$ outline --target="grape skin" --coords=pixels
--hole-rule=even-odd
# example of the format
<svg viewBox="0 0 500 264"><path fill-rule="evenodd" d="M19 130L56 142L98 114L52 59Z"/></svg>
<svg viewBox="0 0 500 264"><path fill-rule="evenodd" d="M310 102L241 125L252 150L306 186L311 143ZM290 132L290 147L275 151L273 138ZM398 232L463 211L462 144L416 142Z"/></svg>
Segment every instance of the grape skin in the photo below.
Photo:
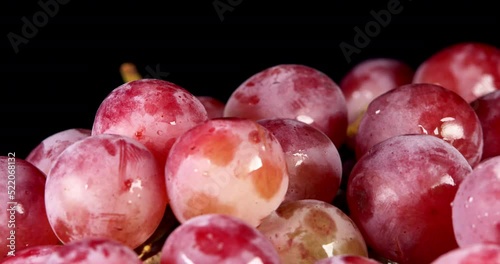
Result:
<svg viewBox="0 0 500 264"><path fill-rule="evenodd" d="M142 79L123 84L112 91L103 101L97 110L92 129L92 135L105 134L117 134L131 137L145 145L154 155L160 164L164 165L166 157L175 139L189 129L207 119L207 113L201 102L185 89L173 83L161 80L149 79Z"/></svg>
<svg viewBox="0 0 500 264"><path fill-rule="evenodd" d="M285 155L277 139L266 129L255 121L235 118L223 118L210 120L193 128L177 139L170 152L165 169L166 184L171 207L178 220L182 223L195 216L212 213L222 213L239 217L253 226L257 226L263 218L276 209L283 200L288 187L289 177L286 166Z"/></svg>
<svg viewBox="0 0 500 264"><path fill-rule="evenodd" d="M133 250L118 242L109 239L99 238L86 238L66 244L50 255L47 260L46 264L95 264L99 263L114 264L142 264L137 255Z"/></svg>
<svg viewBox="0 0 500 264"><path fill-rule="evenodd" d="M375 261L375 260L360 256L350 255L342 255L338 256L334 256L326 259L319 260L313 264L380 264L380 262Z"/></svg>
<svg viewBox="0 0 500 264"><path fill-rule="evenodd" d="M473 245L456 249L446 253L441 256L432 262L431 264L449 264L453 263L462 264L500 264L500 246L493 244L475 244Z"/></svg>
<svg viewBox="0 0 500 264"><path fill-rule="evenodd" d="M202 103L206 110L209 119L219 118L223 117L224 107L225 109L225 104L217 99L213 97L209 96L197 96L196 98Z"/></svg>
<svg viewBox="0 0 500 264"><path fill-rule="evenodd" d="M500 89L500 50L493 46L487 44L475 42L465 42L449 46L435 53L421 64L416 71L414 76L413 83L430 83L440 85L457 93L468 102L472 102L479 97L494 91Z"/></svg>
<svg viewBox="0 0 500 264"><path fill-rule="evenodd" d="M452 145L462 153L473 167L480 162L483 148L483 136L480 121L471 106L455 93L440 86L429 84L409 84L394 89L376 98L369 106L360 123L358 132L356 136L356 155L358 159L377 143L394 136L408 134L427 134L440 138Z"/></svg>
<svg viewBox="0 0 500 264"><path fill-rule="evenodd" d="M480 121L483 133L484 142L483 146L483 150L482 159L483 160L496 156L500 155L500 90L499 90L483 96L475 100L471 105L475 111Z"/></svg>
<svg viewBox="0 0 500 264"><path fill-rule="evenodd" d="M91 135L91 130L87 129L69 129L54 134L50 136L45 139L36 147L29 154L26 158L26 160L34 165L39 169L47 176L51 167L58 156L61 153L70 145L74 143Z"/></svg>
<svg viewBox="0 0 500 264"><path fill-rule="evenodd" d="M1 221L0 230L0 237L4 243L0 248L0 259L4 258L11 249L6 245L10 245L10 240L6 239L11 236L11 231L15 232L14 236L15 248L14 253L33 246L46 245L55 245L59 243L59 240L54 233L49 223L44 202L45 180L45 175L40 170L30 163L19 158L15 158L14 164L11 156L0 156L0 179L5 187L0 193L0 217ZM14 220L11 216L11 208L14 209ZM15 177L9 179L9 175L15 175ZM12 197L14 199L10 199L9 190ZM8 169L9 164L11 169Z"/></svg>
<svg viewBox="0 0 500 264"><path fill-rule="evenodd" d="M45 203L49 221L60 240L65 243L72 241L94 236L105 237L116 240L132 248L139 246L154 232L161 220L167 204L167 200L163 172L150 151L137 141L120 135L102 134L84 139L68 147L57 159L47 178L45 189Z"/></svg>
<svg viewBox="0 0 500 264"><path fill-rule="evenodd" d="M496 156L481 162L461 184L453 201L452 208L452 216L455 235L459 246L463 247L477 243L491 243L500 244L500 238L499 234L500 222L500 156Z"/></svg>
<svg viewBox="0 0 500 264"><path fill-rule="evenodd" d="M164 245L161 254L161 264L183 264L192 263L215 264L252 264L256 263L269 264L280 264L279 257L271 242L254 228L238 218L232 216L219 214L208 214L191 218L171 233Z"/></svg>
<svg viewBox="0 0 500 264"><path fill-rule="evenodd" d="M360 229L368 245L381 257L400 263L428 263L440 255L457 247L453 231L451 205L461 181L470 174L472 169L463 156L449 144L433 136L427 135L401 135L386 140L376 145L365 155L358 162L353 168L348 182L347 199L351 217Z"/></svg>
<svg viewBox="0 0 500 264"><path fill-rule="evenodd" d="M287 193L285 197L285 201L292 201L306 199L316 199L331 203L338 191L342 175L342 165L339 154L334 144L324 133L313 127L302 122L292 119L265 119L257 122L273 133L281 145L286 156L287 166L289 174L289 184Z"/></svg>
<svg viewBox="0 0 500 264"><path fill-rule="evenodd" d="M411 84L414 72L406 63L398 60L386 58L376 58L363 61L352 68L344 77L339 84L345 97L347 106L348 119L349 125L357 119L359 115L363 113L371 101L382 94L388 91L403 85Z"/></svg>
<svg viewBox="0 0 500 264"><path fill-rule="evenodd" d="M46 264L48 260L51 255L62 247L61 245L45 245L43 246L32 246L24 249L18 252L16 252L15 256L11 257L7 257L1 264Z"/></svg>
<svg viewBox="0 0 500 264"><path fill-rule="evenodd" d="M347 109L344 96L337 84L326 75L315 69L302 65L284 64L268 68L252 76L240 85L232 94L226 104L224 112L224 117L240 117L255 120L275 118L289 118L304 122L322 131L339 147L344 142L347 126Z"/></svg>

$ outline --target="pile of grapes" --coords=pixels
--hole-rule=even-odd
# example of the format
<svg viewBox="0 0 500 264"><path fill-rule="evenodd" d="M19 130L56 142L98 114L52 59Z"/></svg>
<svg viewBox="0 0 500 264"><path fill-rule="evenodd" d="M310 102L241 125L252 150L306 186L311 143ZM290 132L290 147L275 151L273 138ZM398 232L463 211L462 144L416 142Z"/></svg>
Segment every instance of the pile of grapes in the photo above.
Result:
<svg viewBox="0 0 500 264"><path fill-rule="evenodd" d="M441 50L423 62L415 71L402 61L385 58L370 59L357 65L338 84L322 72L304 65L277 65L248 77L224 103L212 97L194 95L179 85L163 80L141 78L131 64L123 64L122 71L125 83L112 91L98 107L91 130L71 128L46 138L26 157L15 157L14 152L0 158L0 179L9 185L0 194L1 263L81 263L248 264L433 263L500 263L500 49L483 43L460 43Z"/></svg>

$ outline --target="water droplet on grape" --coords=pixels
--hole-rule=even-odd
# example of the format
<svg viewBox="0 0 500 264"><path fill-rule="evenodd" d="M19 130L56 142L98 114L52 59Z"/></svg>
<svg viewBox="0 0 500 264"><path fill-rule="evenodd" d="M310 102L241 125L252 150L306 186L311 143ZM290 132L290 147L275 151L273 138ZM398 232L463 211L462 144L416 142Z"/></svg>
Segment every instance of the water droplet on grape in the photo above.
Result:
<svg viewBox="0 0 500 264"><path fill-rule="evenodd" d="M86 185L84 187L86 191L88 188L88 184L84 184Z"/></svg>
<svg viewBox="0 0 500 264"><path fill-rule="evenodd" d="M472 196L468 198L468 202L471 203L472 203L474 198Z"/></svg>
<svg viewBox="0 0 500 264"><path fill-rule="evenodd" d="M157 133L157 135L162 135L163 133L163 131L162 130L158 130Z"/></svg>

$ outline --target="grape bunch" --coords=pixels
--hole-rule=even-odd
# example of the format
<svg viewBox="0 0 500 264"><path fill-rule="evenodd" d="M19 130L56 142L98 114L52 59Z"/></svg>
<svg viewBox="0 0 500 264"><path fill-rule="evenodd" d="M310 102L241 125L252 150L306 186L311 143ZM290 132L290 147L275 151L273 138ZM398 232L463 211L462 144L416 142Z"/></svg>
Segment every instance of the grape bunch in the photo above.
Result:
<svg viewBox="0 0 500 264"><path fill-rule="evenodd" d="M0 156L0 178L10 186L0 194L0 236L7 244L0 248L0 263L59 263L264 264L360 264L382 263L421 264L462 263L500 263L500 49L487 44L471 42L447 47L427 59L415 70L402 61L388 58L373 58L354 66L338 84L323 72L305 65L283 64L266 68L243 81L225 103L209 95L195 95L180 85L164 80L142 78L132 64L123 64L123 83L102 100L91 128L71 128L55 133L35 146L28 157Z"/></svg>

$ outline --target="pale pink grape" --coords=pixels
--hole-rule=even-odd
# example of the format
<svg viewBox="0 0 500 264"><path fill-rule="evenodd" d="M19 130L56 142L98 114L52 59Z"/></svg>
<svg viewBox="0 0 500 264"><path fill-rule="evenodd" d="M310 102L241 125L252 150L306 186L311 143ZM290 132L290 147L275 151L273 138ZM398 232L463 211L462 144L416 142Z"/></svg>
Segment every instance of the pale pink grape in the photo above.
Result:
<svg viewBox="0 0 500 264"><path fill-rule="evenodd" d="M88 238L72 242L65 245L52 254L51 254L46 263L51 264L96 264L100 263L113 264L142 264L137 255L133 250L118 242L109 239L97 238Z"/></svg>
<svg viewBox="0 0 500 264"><path fill-rule="evenodd" d="M45 139L36 147L29 154L25 160L35 165L39 169L47 176L51 167L58 156L61 153L70 145L91 135L91 130L87 129L69 129L54 134L50 136Z"/></svg>
<svg viewBox="0 0 500 264"><path fill-rule="evenodd" d="M172 147L165 169L167 189L171 207L178 220L182 223L193 217L205 214L216 213L226 214L238 217L253 226L257 226L263 218L276 209L283 200L288 187L289 178L286 165L285 155L277 139L266 129L254 121L244 119L228 118L210 120L193 128L181 136Z"/></svg>
<svg viewBox="0 0 500 264"><path fill-rule="evenodd" d="M500 264L500 246L496 244L476 244L469 246L455 249L444 254L432 262L431 264L450 264L454 263L459 264Z"/></svg>
<svg viewBox="0 0 500 264"><path fill-rule="evenodd" d="M8 257L1 263L4 264L46 264L51 255L63 247L60 245L45 245L43 246L35 246L29 247L19 251L14 252L16 256Z"/></svg>
<svg viewBox="0 0 500 264"><path fill-rule="evenodd" d="M452 210L453 225L456 239L459 246L463 247L478 243L489 243L500 244L500 156L496 156L481 162L461 184L453 201Z"/></svg>
<svg viewBox="0 0 500 264"><path fill-rule="evenodd" d="M98 236L116 240L132 248L139 246L154 232L161 220L167 204L164 177L161 169L151 152L144 146L134 139L118 135L102 134L84 139L68 147L57 159L48 176L45 191L45 204L50 223L60 240L66 243L85 238Z"/></svg>
<svg viewBox="0 0 500 264"><path fill-rule="evenodd" d="M92 135L105 134L117 134L134 138L146 146L155 156L160 164L164 165L166 157L175 139L189 129L207 119L207 112L199 100L185 89L173 83L161 80L151 79L142 79L124 84L116 88L104 99L96 113L92 130Z"/></svg>
<svg viewBox="0 0 500 264"><path fill-rule="evenodd" d="M164 244L161 254L161 264L183 264L192 263L215 264L280 264L279 256L270 241L265 237L256 229L239 219L231 216L219 214L209 214L191 218L171 233Z"/></svg>

